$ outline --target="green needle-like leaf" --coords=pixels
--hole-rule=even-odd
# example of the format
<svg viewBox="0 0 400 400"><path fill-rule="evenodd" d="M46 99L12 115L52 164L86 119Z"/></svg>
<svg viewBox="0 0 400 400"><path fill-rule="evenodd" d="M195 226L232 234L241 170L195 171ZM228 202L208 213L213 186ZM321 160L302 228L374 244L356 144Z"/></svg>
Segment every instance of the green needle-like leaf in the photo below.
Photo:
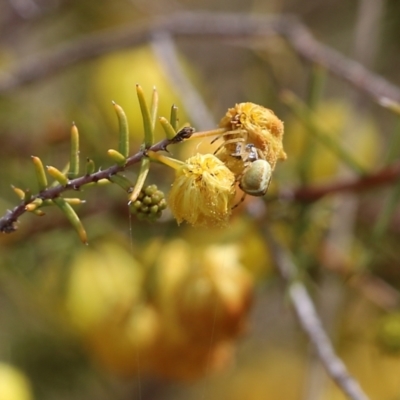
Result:
<svg viewBox="0 0 400 400"><path fill-rule="evenodd" d="M177 125L179 120L178 119L178 108L176 105L172 105L171 109L170 118L170 123L174 130L176 131L177 129Z"/></svg>
<svg viewBox="0 0 400 400"><path fill-rule="evenodd" d="M52 166L47 166L46 168L48 173L60 184L64 186L66 186L68 183L68 179L66 175L62 172L56 168Z"/></svg>
<svg viewBox="0 0 400 400"><path fill-rule="evenodd" d="M172 139L175 137L177 132L176 131L169 121L165 118L160 116L159 121L163 128L166 134L167 139L171 140Z"/></svg>
<svg viewBox="0 0 400 400"><path fill-rule="evenodd" d="M36 209L31 212L37 216L43 216L46 214L40 209Z"/></svg>
<svg viewBox="0 0 400 400"><path fill-rule="evenodd" d="M129 204L135 201L139 195L141 190L142 189L148 174L150 166L150 161L148 157L144 157L141 161L141 165L138 177L133 190L129 198L129 200L128 204Z"/></svg>
<svg viewBox="0 0 400 400"><path fill-rule="evenodd" d="M299 119L304 123L307 128L307 132L313 134L320 142L322 144L328 148L338 156L346 165L360 175L364 175L366 172L364 168L358 163L350 153L346 150L334 139L330 135L323 132L320 127L320 124L317 123L317 119L314 113L295 96L295 94L289 91L285 91L282 96L282 100Z"/></svg>
<svg viewBox="0 0 400 400"><path fill-rule="evenodd" d="M149 159L153 162L156 162L161 163L170 167L174 169L175 170L179 169L181 166L185 164L183 161L174 158L168 157L163 155L158 152L156 152L149 150L147 154Z"/></svg>
<svg viewBox="0 0 400 400"><path fill-rule="evenodd" d="M117 174L110 176L109 179L111 182L115 183L121 187L122 189L128 193L132 192L132 190L134 186L132 182L128 180L125 176Z"/></svg>
<svg viewBox="0 0 400 400"><path fill-rule="evenodd" d="M65 201L72 206L80 205L86 203L86 200L83 200L79 198L64 198Z"/></svg>
<svg viewBox="0 0 400 400"><path fill-rule="evenodd" d="M119 148L118 146L119 153L121 153L125 158L129 156L129 130L128 121L125 113L123 109L119 105L114 102L112 102L117 115L119 126Z"/></svg>
<svg viewBox="0 0 400 400"><path fill-rule="evenodd" d="M93 160L89 158L87 158L86 163L86 175L91 175L95 170L95 164Z"/></svg>
<svg viewBox="0 0 400 400"><path fill-rule="evenodd" d="M32 195L29 189L26 189L24 192L24 202L27 204L31 201L32 197Z"/></svg>
<svg viewBox="0 0 400 400"><path fill-rule="evenodd" d="M69 171L67 175L69 179L73 179L77 177L79 174L79 132L74 122L71 129L71 141L70 158Z"/></svg>
<svg viewBox="0 0 400 400"><path fill-rule="evenodd" d="M114 161L120 166L124 166L126 163L126 157L122 154L116 150L112 149L108 149L107 153L113 161Z"/></svg>
<svg viewBox="0 0 400 400"><path fill-rule="evenodd" d="M25 206L26 211L33 211L40 207L43 203L43 200L40 198L36 198L35 200Z"/></svg>
<svg viewBox="0 0 400 400"><path fill-rule="evenodd" d="M13 186L11 186L13 190L16 194L20 200L24 200L25 198L25 192L23 190L12 185Z"/></svg>
<svg viewBox="0 0 400 400"><path fill-rule="evenodd" d="M64 214L77 232L81 240L85 244L87 244L87 235L82 223L75 211L69 203L62 197L57 198L53 199L54 202Z"/></svg>
<svg viewBox="0 0 400 400"><path fill-rule="evenodd" d="M313 64L311 72L310 81L308 85L308 94L307 105L312 112L316 110L321 98L325 81L326 71L321 65ZM305 149L299 159L298 166L299 176L303 184L308 183L310 169L315 153L317 147L316 142L313 137L309 136L306 139L306 144ZM300 237L300 243L302 239Z"/></svg>
<svg viewBox="0 0 400 400"><path fill-rule="evenodd" d="M158 93L155 87L153 89L150 111L150 115L152 131L154 133L155 126L158 109L159 102L159 98Z"/></svg>
<svg viewBox="0 0 400 400"><path fill-rule="evenodd" d="M152 127L151 116L150 111L148 107L145 99L143 90L140 85L137 84L136 87L137 94L141 110L143 122L145 138L144 139L145 148L151 147L154 143L154 135Z"/></svg>
<svg viewBox="0 0 400 400"><path fill-rule="evenodd" d="M44 168L42 162L39 157L33 156L31 157L35 167L36 176L38 181L39 190L41 191L46 189L48 185L47 179Z"/></svg>
<svg viewBox="0 0 400 400"><path fill-rule="evenodd" d="M309 108L314 110L317 106L321 99L325 83L327 73L326 69L322 66L318 64L313 64L311 72L310 82L308 86L308 99L307 101Z"/></svg>

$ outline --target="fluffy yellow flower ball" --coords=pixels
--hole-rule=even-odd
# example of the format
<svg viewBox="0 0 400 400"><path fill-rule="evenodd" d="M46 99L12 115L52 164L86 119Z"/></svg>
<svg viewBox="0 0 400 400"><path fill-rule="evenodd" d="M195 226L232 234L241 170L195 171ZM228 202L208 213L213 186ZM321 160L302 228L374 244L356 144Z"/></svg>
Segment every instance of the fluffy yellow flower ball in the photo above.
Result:
<svg viewBox="0 0 400 400"><path fill-rule="evenodd" d="M168 203L171 210L178 223L185 221L194 226L204 226L209 227L226 225L230 217L235 195L235 176L225 165L225 164L212 154L196 154L176 169L176 176L169 195Z"/></svg>
<svg viewBox="0 0 400 400"><path fill-rule="evenodd" d="M235 141L240 140L246 144L252 143L262 154L262 158L269 162L273 170L277 160L285 160L287 156L283 149L283 145L282 141L284 132L284 126L282 121L275 115L273 111L262 106L249 102L236 104L235 107L228 109L227 113L221 120L219 126L228 130L226 131L238 131L224 136L224 140L228 143L225 146L230 153L235 153Z"/></svg>

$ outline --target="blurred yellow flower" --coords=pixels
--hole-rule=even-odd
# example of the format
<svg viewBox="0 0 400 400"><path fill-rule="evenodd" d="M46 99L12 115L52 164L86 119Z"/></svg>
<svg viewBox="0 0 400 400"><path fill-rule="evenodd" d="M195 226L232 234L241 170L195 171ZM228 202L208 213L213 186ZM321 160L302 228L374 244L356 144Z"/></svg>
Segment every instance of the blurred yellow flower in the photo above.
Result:
<svg viewBox="0 0 400 400"><path fill-rule="evenodd" d="M0 362L0 400L32 400L33 398L31 386L29 381L27 377L19 370L15 367L6 363Z"/></svg>
<svg viewBox="0 0 400 400"><path fill-rule="evenodd" d="M233 108L228 109L227 113L221 120L219 126L225 128L229 131L239 131L231 134L224 135L224 139L227 143L226 146L231 154L236 151L235 147L238 142L243 142L246 144L253 144L262 154L262 158L268 161L273 170L277 161L286 159L286 154L283 149L282 141L284 132L283 122L275 115L273 111L253 103L248 102L238 104Z"/></svg>
<svg viewBox="0 0 400 400"><path fill-rule="evenodd" d="M226 225L233 205L235 194L235 176L218 158L211 154L198 154L188 159L185 163L178 166L176 170L176 176L171 189L168 200L169 206L174 216L179 224L184 220L194 226L204 226L209 227Z"/></svg>

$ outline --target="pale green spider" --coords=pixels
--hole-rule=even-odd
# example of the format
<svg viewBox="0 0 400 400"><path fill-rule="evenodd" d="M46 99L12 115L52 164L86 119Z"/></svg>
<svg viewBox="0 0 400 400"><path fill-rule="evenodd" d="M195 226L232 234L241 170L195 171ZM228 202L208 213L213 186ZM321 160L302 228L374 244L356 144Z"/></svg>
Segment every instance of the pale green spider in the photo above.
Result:
<svg viewBox="0 0 400 400"><path fill-rule="evenodd" d="M244 201L247 194L260 197L265 195L269 186L272 174L272 169L270 163L264 159L260 158L260 153L256 147L252 144L246 144L244 147L242 141L236 144L236 151L230 155L236 158L242 158L245 165L244 171L243 172L239 179L239 187L244 193L243 197L240 200L233 208L235 208Z"/></svg>

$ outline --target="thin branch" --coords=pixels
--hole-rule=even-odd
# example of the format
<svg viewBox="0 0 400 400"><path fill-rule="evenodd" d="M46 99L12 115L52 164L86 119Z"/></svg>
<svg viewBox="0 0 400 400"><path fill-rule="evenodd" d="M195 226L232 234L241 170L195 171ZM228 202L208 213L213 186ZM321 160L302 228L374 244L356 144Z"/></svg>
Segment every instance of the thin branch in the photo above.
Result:
<svg viewBox="0 0 400 400"><path fill-rule="evenodd" d="M40 80L63 70L76 63L95 58L108 53L138 45L151 40L153 34L160 31L169 33L174 36L207 39L243 39L279 35L285 38L297 53L307 60L322 65L333 74L348 82L361 91L366 93L377 100L387 98L400 103L400 88L368 70L360 64L342 55L336 51L318 42L304 25L293 16L257 16L240 14L196 12L178 12L132 26L110 30L90 35L24 61L19 61L7 72L3 72L0 78L0 94L6 93L26 84Z"/></svg>
<svg viewBox="0 0 400 400"><path fill-rule="evenodd" d="M368 400L368 398L361 388L357 381L349 374L346 367L340 358L336 354L330 340L323 327L312 300L303 284L298 278L297 268L296 267L285 250L273 237L269 231L265 229L264 233L267 239L275 263L279 273L288 285L288 294L291 300L298 319L301 326L315 348L318 356L326 371L348 397L353 400Z"/></svg>
<svg viewBox="0 0 400 400"><path fill-rule="evenodd" d="M4 216L0 218L0 232L7 233L13 233L16 229L15 224L20 216L27 212L26 205L39 198L45 200L54 199L58 197L64 192L70 190L79 190L84 185L91 183L95 183L103 179L107 179L116 174L123 171L128 167L140 161L146 155L146 151L140 151L128 158L126 163L124 166L114 165L104 170L100 170L92 174L85 175L68 181L68 185L58 185L44 190L37 194L32 196L28 201L23 201L13 209L8 211ZM167 146L171 144L178 143L184 139L179 132L172 140L165 139L155 144L148 149L154 151L166 150Z"/></svg>
<svg viewBox="0 0 400 400"><path fill-rule="evenodd" d="M359 192L374 189L380 186L391 184L400 178L400 162L397 162L372 174L366 176L354 178L347 180L317 185L301 187L293 190L284 190L279 194L279 198L282 199L293 200L305 202L314 202L327 195L346 192Z"/></svg>
<svg viewBox="0 0 400 400"><path fill-rule="evenodd" d="M170 34L163 32L156 33L151 43L154 51L160 63L182 102L185 110L188 114L191 122L198 130L202 131L212 129L216 124L212 115L205 102L185 72L180 63L175 43Z"/></svg>

